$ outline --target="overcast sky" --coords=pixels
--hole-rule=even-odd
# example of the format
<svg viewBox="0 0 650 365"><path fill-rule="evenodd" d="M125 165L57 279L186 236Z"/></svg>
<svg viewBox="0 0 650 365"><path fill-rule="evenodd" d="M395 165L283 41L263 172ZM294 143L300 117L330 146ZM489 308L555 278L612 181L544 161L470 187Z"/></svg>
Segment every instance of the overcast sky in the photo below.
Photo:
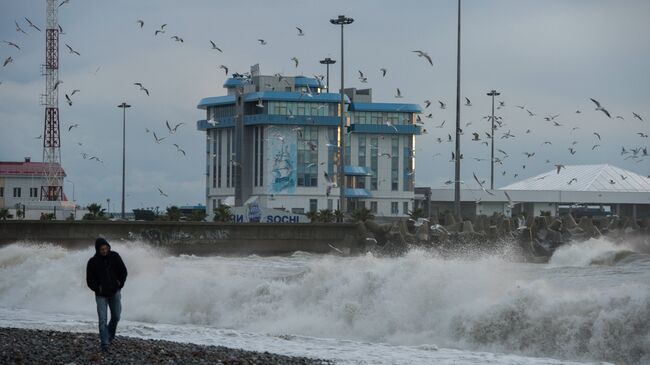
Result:
<svg viewBox="0 0 650 365"><path fill-rule="evenodd" d="M134 106L127 113L127 208L205 203L205 135L196 130L195 121L204 118L204 112L195 108L201 97L224 95L222 63L237 72L246 72L253 63L260 63L262 74L308 75L326 73L317 60L329 56L339 61L339 29L328 22L341 13L356 20L346 28L346 87L372 87L374 101L422 103L426 98L435 102L424 114L433 113L433 119L423 118L429 133L416 138L416 186L440 187L454 175L450 160L453 143L436 143L453 133L456 71L456 1L282 1L149 0L129 1L72 0L60 8L59 21L65 32L60 39L60 105L63 165L80 204L114 202L117 208L121 190L121 110L115 107L124 100ZM550 170L555 163L574 164L608 163L645 175L650 174L650 159L625 159L620 150L646 146L649 141L636 133L649 133L650 113L650 1L582 0L464 0L462 17L462 96L470 98L474 106L461 108L463 163L463 178L471 188L472 172L489 181L489 147L471 140L471 132L489 132L488 121L481 118L490 112L490 98L485 95L491 88L499 91L507 106L496 113L503 117L504 127L497 132L496 147L511 155L496 170L496 187ZM43 109L39 99L46 86L39 67L44 61L45 35L26 25L25 16L44 30L46 0L0 0L0 39L17 43L22 50L0 43L0 62L10 56L15 60L0 70L0 161L18 161L29 155L36 161L42 160L42 140L34 139L43 133ZM612 113L612 120L595 109L589 98L597 99ZM173 135L167 134L164 123L186 123ZM420 49L432 55L434 67L411 51ZM72 107L65 103L64 94L76 89L82 90L74 95ZM338 62L331 77L333 90L339 88ZM145 127L167 138L157 145ZM148 97L132 83L141 81L152 93ZM103 163L82 159L81 152L100 157ZM367 85L359 82L357 70L362 70L368 78ZM542 117L559 114L557 127ZM154 37L154 31L166 22L166 33ZM223 49L223 53L210 49L210 39ZM187 157L177 153L174 142L187 151ZM537 115L532 117L514 105L524 106ZM64 43L73 47L81 56L68 53ZM15 32L15 20L28 34ZM446 111L438 108L437 99L448 104ZM509 129L516 138L500 139ZM379 67L388 68L387 77L381 78ZM297 37L296 25L304 30L305 37ZM645 123L633 118L632 111L643 116ZM169 194L168 198L158 195L157 186ZM298 69L293 66L292 56L301 60ZM405 98L394 99L397 86ZM170 39L174 34L183 38L183 44ZM269 44L261 47L256 39L265 38ZM140 18L146 23L142 29L135 22ZM66 184L67 195L72 196L71 184ZM68 126L75 123L80 125L68 132ZM524 152L537 153L529 159ZM599 142L593 131L603 136Z"/></svg>

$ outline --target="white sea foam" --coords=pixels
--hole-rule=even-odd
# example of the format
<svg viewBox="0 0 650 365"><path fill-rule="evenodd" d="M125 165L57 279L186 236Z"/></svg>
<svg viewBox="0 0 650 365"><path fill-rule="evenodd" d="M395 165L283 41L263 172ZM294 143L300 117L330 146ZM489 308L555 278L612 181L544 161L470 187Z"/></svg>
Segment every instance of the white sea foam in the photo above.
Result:
<svg viewBox="0 0 650 365"><path fill-rule="evenodd" d="M181 329L193 328L218 329L301 343L295 346L314 346L321 357L327 357L321 345L305 344L304 338L322 339L331 349L348 340L367 350L373 346L390 346L420 353L435 348L456 348L460 359L474 351L539 357L637 364L650 362L650 291L647 262L634 263L647 267L626 274L622 266L617 278L597 267L582 268L580 273L557 261L552 266L511 263L492 257L476 260L445 260L420 251L413 251L400 258L377 258L370 255L346 258L303 254L286 257L256 257L234 258L182 256L173 257L147 245L135 243L116 243L113 248L122 255L129 269L129 277L123 292L123 320L147 333L145 322L170 339ZM91 250L73 251L50 245L13 244L0 249L0 315L21 322L19 314L12 318L8 313L39 313L53 320L62 314L85 318L91 323L95 316L94 301L84 282L86 261L95 252ZM495 363L516 363L501 357Z"/></svg>

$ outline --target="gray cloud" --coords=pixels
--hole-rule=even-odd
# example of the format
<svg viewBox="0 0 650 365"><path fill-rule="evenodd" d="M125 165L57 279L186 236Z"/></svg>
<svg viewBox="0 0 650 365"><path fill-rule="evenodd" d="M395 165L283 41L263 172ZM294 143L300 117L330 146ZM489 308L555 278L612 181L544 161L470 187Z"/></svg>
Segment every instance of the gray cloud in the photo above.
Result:
<svg viewBox="0 0 650 365"><path fill-rule="evenodd" d="M373 87L376 101L393 101L396 86L402 90L405 102L421 103L425 99L446 101L449 109L442 111L432 104L433 122L425 118L429 134L417 138L417 185L440 186L453 175L453 164L448 162L453 144L433 142L453 131L455 94L455 1L355 2L275 1L222 2L208 1L73 1L60 9L60 21L66 34L61 37L61 94L78 88L72 108L61 102L61 115L64 165L81 204L119 200L121 183L121 111L116 107L123 99L134 105L128 112L127 208L204 202L205 137L194 128L194 121L204 116L195 106L201 97L223 94L224 75L217 65L226 64L234 71L247 71L250 65L259 62L264 73L324 73L319 58L339 58L338 30L327 21L341 12L356 19L346 30L346 86ZM464 152L463 179L470 182L472 173L489 178L489 163L472 161L471 157L487 157L490 149L470 140L472 131L486 132L488 124L482 117L491 110L486 92L496 87L509 107L499 111L507 124L499 134L510 129L518 138L496 142L512 156L505 168L506 176L497 168L496 186L510 183L517 172L522 179L552 168L545 161L569 163L609 163L644 174L650 173L647 161L624 160L619 153L621 146L645 146L648 142L634 133L648 131L650 90L649 23L650 3L643 1L491 1L467 0L463 2L462 95L472 98L474 107L462 107L462 126L471 121L462 142ZM19 160L28 155L39 161L43 147L34 137L42 134L43 112L38 100L45 87L39 69L44 53L44 34L26 29L28 36L15 32L13 21L27 16L41 26L45 21L45 2L0 0L0 38L20 43L22 51L0 44L0 59L11 55L16 61L0 70L0 160ZM144 128L166 135L164 121L187 123L158 146ZM590 96L602 101L614 115L624 115L625 121L606 118L591 105ZM433 56L435 67L431 67L410 51L420 48ZM546 114L558 114L563 127L552 127L540 118ZM602 146L593 153L594 129L603 134ZM81 159L81 152L99 155L104 164ZM513 105L524 104L539 115L533 119ZM131 83L140 81L152 92L148 98ZM369 84L360 84L355 77L359 69L369 76ZM167 22L167 33L154 37L152 31ZM79 51L81 56L70 55L63 47L66 42ZM338 63L331 78L333 89L338 87ZM179 143L189 156L181 157L171 143ZM210 49L209 39L224 49L223 55ZM633 110L648 119L645 123L631 119ZM578 153L571 157L567 149L575 139ZM168 37L178 34L186 41L180 45ZM295 25L304 29L306 37L296 37ZM379 76L379 67L389 68L386 79ZM169 199L158 195L157 186L169 193ZM258 46L256 38L268 39L268 46ZM294 68L290 57L300 58L300 67ZM80 127L67 132L68 123L80 123ZM144 19L144 30L136 26L135 20ZM553 147L539 145L545 140L553 140ZM432 127L446 119L443 130ZM523 151L538 152L528 160ZM572 126L581 127L571 135Z"/></svg>

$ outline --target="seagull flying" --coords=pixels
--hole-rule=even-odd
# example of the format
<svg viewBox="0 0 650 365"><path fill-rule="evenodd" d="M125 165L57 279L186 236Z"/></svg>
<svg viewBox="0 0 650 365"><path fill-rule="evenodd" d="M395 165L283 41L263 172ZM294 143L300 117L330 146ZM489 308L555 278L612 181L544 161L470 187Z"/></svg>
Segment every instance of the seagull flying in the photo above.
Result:
<svg viewBox="0 0 650 365"><path fill-rule="evenodd" d="M17 22L18 21L15 21L16 29L16 31L24 34L27 34L20 26Z"/></svg>
<svg viewBox="0 0 650 365"><path fill-rule="evenodd" d="M36 26L26 17L25 18L25 19L30 27L34 28L35 29L40 32L42 30Z"/></svg>
<svg viewBox="0 0 650 365"><path fill-rule="evenodd" d="M397 95L396 93L395 98L401 98L403 97L401 92L399 88L396 88Z"/></svg>
<svg viewBox="0 0 650 365"><path fill-rule="evenodd" d="M3 42L18 49L19 51L20 49L20 48L17 44L10 41L3 40Z"/></svg>
<svg viewBox="0 0 650 365"><path fill-rule="evenodd" d="M79 57L80 55L80 53L75 50L70 46L67 44L64 45L68 48L69 52L69 53L78 55Z"/></svg>
<svg viewBox="0 0 650 365"><path fill-rule="evenodd" d="M298 34L296 35L300 36L304 36L305 34L301 28L297 27L296 28L298 32Z"/></svg>
<svg viewBox="0 0 650 365"><path fill-rule="evenodd" d="M289 60L292 60L294 63L296 68L298 67L299 63L299 61L297 57L293 57Z"/></svg>
<svg viewBox="0 0 650 365"><path fill-rule="evenodd" d="M140 90L144 91L147 95L148 96L149 96L149 92L148 89L145 88L142 84L143 83L137 82L133 84L140 87Z"/></svg>
<svg viewBox="0 0 650 365"><path fill-rule="evenodd" d="M158 187L159 188L157 188L160 194L161 195L167 197L169 196L165 193Z"/></svg>
<svg viewBox="0 0 650 365"><path fill-rule="evenodd" d="M589 99L596 105L596 106L595 110L600 111L601 111L609 118L611 118L611 116L609 112L604 108L601 105L598 101L592 98Z"/></svg>
<svg viewBox="0 0 650 365"><path fill-rule="evenodd" d="M261 45L265 45L268 43L263 39L258 39L258 41L260 44Z"/></svg>
<svg viewBox="0 0 650 365"><path fill-rule="evenodd" d="M466 96L465 98L466 100L465 106L472 106L470 99L469 100Z"/></svg>
<svg viewBox="0 0 650 365"><path fill-rule="evenodd" d="M144 21L142 20L137 20L136 23L140 25L140 28L143 28L144 24Z"/></svg>
<svg viewBox="0 0 650 365"><path fill-rule="evenodd" d="M211 49L218 50L216 51L223 52L222 49L221 49L218 47L216 45L211 39L210 41L211 45Z"/></svg>
<svg viewBox="0 0 650 365"><path fill-rule="evenodd" d="M223 65L220 65L219 68L224 70L226 75L228 75L228 70L229 70L227 66Z"/></svg>
<svg viewBox="0 0 650 365"><path fill-rule="evenodd" d="M433 65L432 59L429 54L420 50L414 50L416 51L411 51L418 55L418 57L423 57L429 62L432 67Z"/></svg>

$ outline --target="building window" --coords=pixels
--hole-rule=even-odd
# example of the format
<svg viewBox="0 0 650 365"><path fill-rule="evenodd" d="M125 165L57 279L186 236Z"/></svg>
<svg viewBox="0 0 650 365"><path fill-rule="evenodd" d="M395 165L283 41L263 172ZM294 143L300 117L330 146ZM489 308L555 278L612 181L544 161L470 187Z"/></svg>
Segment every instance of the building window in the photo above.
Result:
<svg viewBox="0 0 650 365"><path fill-rule="evenodd" d="M21 188L17 187L14 187L13 190L13 197L21 197Z"/></svg>
<svg viewBox="0 0 650 365"><path fill-rule="evenodd" d="M333 200L331 199L327 199L327 209L329 210L333 210Z"/></svg>
<svg viewBox="0 0 650 365"><path fill-rule="evenodd" d="M258 158L260 162L260 177L259 186L264 186L264 128L262 125L260 128L259 126L260 133L258 142L259 146L258 151L259 149L259 158Z"/></svg>
<svg viewBox="0 0 650 365"><path fill-rule="evenodd" d="M301 103L301 104L297 106L297 113L295 114L302 116L302 115L306 115L305 105Z"/></svg>
<svg viewBox="0 0 650 365"><path fill-rule="evenodd" d="M405 141L403 161L403 168L404 172L403 183L403 191L413 191L414 189L413 179L414 175L413 162L413 136L405 136L404 142Z"/></svg>
<svg viewBox="0 0 650 365"><path fill-rule="evenodd" d="M231 129L227 129L226 136L227 143L226 152L226 186L227 188L231 187L231 170L233 170L231 166L232 160L231 156L232 152L231 151L232 143L232 134L233 134Z"/></svg>
<svg viewBox="0 0 650 365"><path fill-rule="evenodd" d="M403 202L403 213L404 215L408 215L409 213L409 203L407 202Z"/></svg>
<svg viewBox="0 0 650 365"><path fill-rule="evenodd" d="M399 163L399 137L394 135L391 139L391 190L395 191L399 190L399 175L398 171Z"/></svg>
<svg viewBox="0 0 650 365"><path fill-rule="evenodd" d="M352 137L351 135L347 135L345 139L345 154L344 159L345 163L344 166L347 165L351 165L351 143Z"/></svg>
<svg viewBox="0 0 650 365"><path fill-rule="evenodd" d="M291 208L291 212L294 214L304 214L304 208Z"/></svg>
<svg viewBox="0 0 650 365"><path fill-rule="evenodd" d="M212 212L214 212L214 211L217 207L217 201L216 199L212 199Z"/></svg>
<svg viewBox="0 0 650 365"><path fill-rule="evenodd" d="M391 202L391 214L395 215L399 214L398 209L398 202Z"/></svg>
<svg viewBox="0 0 650 365"><path fill-rule="evenodd" d="M375 201L371 201L370 204L370 211L375 214L377 213L378 209L377 202Z"/></svg>
<svg viewBox="0 0 650 365"><path fill-rule="evenodd" d="M314 187L318 185L318 127L314 126L304 126L302 133L302 137L298 136L297 157L297 186Z"/></svg>
<svg viewBox="0 0 650 365"><path fill-rule="evenodd" d="M0 197L4 197L4 187L0 187Z"/></svg>
<svg viewBox="0 0 650 365"><path fill-rule="evenodd" d="M217 157L216 155L217 161L217 187L221 189L222 183L222 130L218 130L217 134L217 138L216 138L218 142L217 149Z"/></svg>
<svg viewBox="0 0 650 365"><path fill-rule="evenodd" d="M338 180L337 172L334 167L336 161L338 165L337 159L338 151L338 139L337 135L338 129L335 127L330 127L327 129L327 133L328 163L328 167L327 171L330 178L333 182L337 182Z"/></svg>
<svg viewBox="0 0 650 365"><path fill-rule="evenodd" d="M30 197L35 198L33 197L38 197L38 188L30 188Z"/></svg>
<svg viewBox="0 0 650 365"><path fill-rule="evenodd" d="M219 154L217 152L217 146L218 142L217 135L217 131L213 129L212 134L212 155L211 153L212 159L212 187L215 188L217 187L217 159L219 158Z"/></svg>
<svg viewBox="0 0 650 365"><path fill-rule="evenodd" d="M358 145L358 165L362 167L366 166L366 135L358 135L357 139ZM357 182L357 187L365 189L366 187L366 182L367 178L364 176L359 176Z"/></svg>
<svg viewBox="0 0 650 365"><path fill-rule="evenodd" d="M310 199L309 201L310 209L309 207L310 212L314 212L318 211L318 203L317 199Z"/></svg>
<svg viewBox="0 0 650 365"><path fill-rule="evenodd" d="M258 186L258 162L259 152L258 147L259 147L258 143L259 137L259 127L255 127L253 131L254 149L254 177L253 184L254 186Z"/></svg>
<svg viewBox="0 0 650 365"><path fill-rule="evenodd" d="M371 137L370 142L370 166L372 175L370 179L370 190L378 190L378 170L379 148L379 141L378 137Z"/></svg>

